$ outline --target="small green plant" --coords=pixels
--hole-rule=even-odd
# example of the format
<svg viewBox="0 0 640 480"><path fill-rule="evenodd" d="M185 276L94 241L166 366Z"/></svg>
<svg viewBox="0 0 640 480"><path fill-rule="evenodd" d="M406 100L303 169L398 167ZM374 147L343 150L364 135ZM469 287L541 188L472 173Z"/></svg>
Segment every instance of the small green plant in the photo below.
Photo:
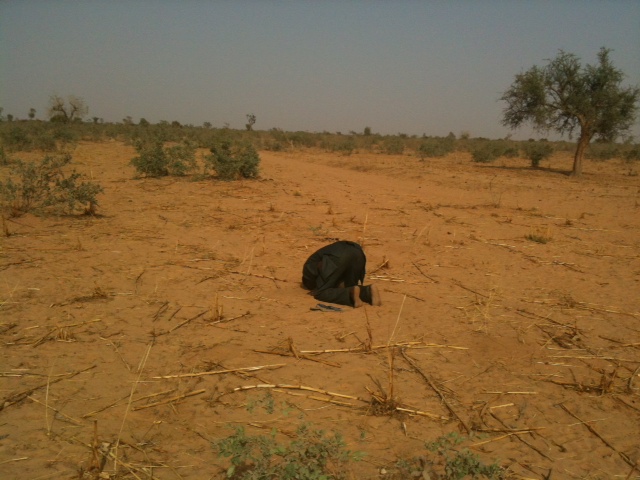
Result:
<svg viewBox="0 0 640 480"><path fill-rule="evenodd" d="M541 161L546 159L550 157L553 153L553 149L552 145L547 142L539 141L541 142L532 141L523 144L523 151L525 156L531 163L531 167L535 168L539 167Z"/></svg>
<svg viewBox="0 0 640 480"><path fill-rule="evenodd" d="M61 212L71 214L75 212L80 204L85 207L85 213L95 213L95 207L97 203L96 196L104 190L97 183L82 181L83 175L74 171L67 175L62 169L71 162L71 155L67 154L60 156L46 156L39 162L25 162L17 160L12 168L10 177L5 181L0 183L0 197L5 207L10 207L12 215L18 215L31 211L41 210L50 207Z"/></svg>
<svg viewBox="0 0 640 480"><path fill-rule="evenodd" d="M143 140L137 140L134 145L139 156L132 158L131 163L136 169L139 174L149 177L159 177L172 175L181 176L185 175L195 169L195 146L186 141L176 145L165 147L163 141L157 138Z"/></svg>
<svg viewBox="0 0 640 480"><path fill-rule="evenodd" d="M236 180L242 178L257 178L259 174L259 167L260 159L258 154L254 147L249 143L232 143L224 139L210 148L211 154L205 157L206 168L214 170L218 178L225 181Z"/></svg>
<svg viewBox="0 0 640 480"><path fill-rule="evenodd" d="M247 480L251 479L262 480L292 480L297 479L314 480L339 480L347 478L347 469L349 461L360 459L361 455L348 451L339 433L329 437L321 430L311 430L308 425L304 424L297 429L297 437L288 444L281 444L276 441L276 431L267 436L247 436L242 426L235 429L235 433L227 438L215 442L213 446L221 457L230 458L231 464L226 473L227 478L237 480Z"/></svg>
<svg viewBox="0 0 640 480"><path fill-rule="evenodd" d="M476 479L502 480L504 476L503 470L496 464L487 465L475 454L465 448L459 449L459 445L467 439L454 432L424 444L429 453L409 459L399 459L394 466L388 469L382 478L386 480L403 480L407 478L428 478L444 480L460 480L469 478Z"/></svg>

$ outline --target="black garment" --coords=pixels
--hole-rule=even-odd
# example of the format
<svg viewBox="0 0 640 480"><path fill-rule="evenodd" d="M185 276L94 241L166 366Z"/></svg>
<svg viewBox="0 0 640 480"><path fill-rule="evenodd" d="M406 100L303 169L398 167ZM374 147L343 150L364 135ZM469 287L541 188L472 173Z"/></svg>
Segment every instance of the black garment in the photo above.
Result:
<svg viewBox="0 0 640 480"><path fill-rule="evenodd" d="M346 241L339 241L319 249L308 258L303 267L302 283L318 301L354 306L354 302L351 296L352 287L362 283L365 277L366 257L360 245L354 242Z"/></svg>

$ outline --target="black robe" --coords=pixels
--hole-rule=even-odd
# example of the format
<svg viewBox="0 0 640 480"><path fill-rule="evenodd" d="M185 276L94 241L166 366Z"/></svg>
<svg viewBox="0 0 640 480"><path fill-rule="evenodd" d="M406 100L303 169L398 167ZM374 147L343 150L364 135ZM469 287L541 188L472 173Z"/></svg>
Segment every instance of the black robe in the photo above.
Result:
<svg viewBox="0 0 640 480"><path fill-rule="evenodd" d="M321 248L309 257L303 267L302 284L308 289L315 299L326 302L353 306L353 300L350 294L351 287L363 283L365 275L366 257L360 245L354 242L346 241L339 241Z"/></svg>

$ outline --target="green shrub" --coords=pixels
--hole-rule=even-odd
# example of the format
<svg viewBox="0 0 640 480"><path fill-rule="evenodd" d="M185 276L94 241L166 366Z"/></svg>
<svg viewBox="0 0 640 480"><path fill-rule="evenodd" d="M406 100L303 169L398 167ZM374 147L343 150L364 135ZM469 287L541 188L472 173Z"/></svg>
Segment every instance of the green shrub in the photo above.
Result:
<svg viewBox="0 0 640 480"><path fill-rule="evenodd" d="M385 138L382 143L381 148L383 153L390 155L399 155L403 154L404 150L404 143L402 138L395 136L391 136Z"/></svg>
<svg viewBox="0 0 640 480"><path fill-rule="evenodd" d="M483 478L491 480L500 480L504 478L504 472L497 464L485 465L477 455L465 448L459 450L458 446L466 439L456 433L452 433L425 444L429 454L411 459L402 459L396 462L395 466L390 468L388 473L381 478L385 480L403 480L409 478L436 478L444 480L460 480L470 478L474 479Z"/></svg>
<svg viewBox="0 0 640 480"><path fill-rule="evenodd" d="M472 157L474 162L481 163L489 163L495 160L501 156L503 152L502 148L501 148L492 142L488 141L483 143L479 146L472 149Z"/></svg>
<svg viewBox="0 0 640 480"><path fill-rule="evenodd" d="M421 161L426 158L443 157L455 150L455 136L442 138L430 137L423 139L418 149L418 155Z"/></svg>
<svg viewBox="0 0 640 480"><path fill-rule="evenodd" d="M11 170L12 175L5 181L0 183L0 197L5 208L9 207L15 216L30 211L38 211L50 207L57 211L70 214L74 213L79 205L85 207L85 213L94 213L94 209L97 204L96 196L103 191L102 187L96 183L82 181L83 175L73 171L69 174L63 173L63 168L71 162L71 155L46 156L38 163L17 160Z"/></svg>
<svg viewBox="0 0 640 480"><path fill-rule="evenodd" d="M213 169L219 179L227 181L243 178L257 178L259 174L259 167L260 159L258 154L254 147L249 143L244 142L234 144L226 140L218 143L210 148L211 155L205 156L206 169Z"/></svg>
<svg viewBox="0 0 640 480"><path fill-rule="evenodd" d="M4 147L0 146L0 166L5 166L9 164L10 163L10 159L9 158L6 154Z"/></svg>
<svg viewBox="0 0 640 480"><path fill-rule="evenodd" d="M586 157L593 160L600 161L605 161L619 156L619 149L617 145L608 143L595 143L590 145L588 151L587 149Z"/></svg>
<svg viewBox="0 0 640 480"><path fill-rule="evenodd" d="M630 162L635 161L639 161L640 159L640 145L635 144L630 150L629 150L625 153L624 158L626 161Z"/></svg>
<svg viewBox="0 0 640 480"><path fill-rule="evenodd" d="M19 124L11 124L2 129L1 136L2 144L9 151L27 151L31 150L31 140L26 128Z"/></svg>
<svg viewBox="0 0 640 480"><path fill-rule="evenodd" d="M322 430L311 430L306 424L297 429L297 438L286 444L277 443L274 430L269 436L247 436L242 427L237 427L234 435L214 443L220 457L230 458L231 464L226 473L227 478L238 480L261 479L268 480L272 479L287 480L301 479L312 480L346 479L348 462L352 460L358 460L359 456L347 450L341 436L337 433L332 436L326 436Z"/></svg>
<svg viewBox="0 0 640 480"><path fill-rule="evenodd" d="M176 175L180 176L185 175L194 169L196 165L195 156L195 146L187 142L165 148L163 141L157 138L153 138L143 140L139 139L135 141L135 146L138 156L132 159L131 163L136 169L139 174L149 177L159 177L172 175Z"/></svg>
<svg viewBox="0 0 640 480"><path fill-rule="evenodd" d="M523 144L523 151L526 158L531 161L531 166L535 168L539 167L540 162L548 158L552 155L554 150L551 144L547 142L542 142L530 141Z"/></svg>

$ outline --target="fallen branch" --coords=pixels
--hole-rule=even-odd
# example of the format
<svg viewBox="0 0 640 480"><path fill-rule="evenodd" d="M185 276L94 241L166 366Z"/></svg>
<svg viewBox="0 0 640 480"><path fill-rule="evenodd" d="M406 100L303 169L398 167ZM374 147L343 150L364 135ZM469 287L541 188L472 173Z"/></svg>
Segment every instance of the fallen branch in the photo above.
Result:
<svg viewBox="0 0 640 480"><path fill-rule="evenodd" d="M296 355L292 353L286 352L271 351L254 349L253 351L257 353L262 353L266 354L277 355L287 357L293 357L297 359L302 359L324 364L329 366L336 367L341 367L341 365L337 363L326 361L321 359L317 359L304 355L299 355L301 354Z"/></svg>
<svg viewBox="0 0 640 480"><path fill-rule="evenodd" d="M467 424L457 413L449 403L443 394L436 386L428 376L416 365L415 361L408 356L404 350L405 349L400 349L401 354L407 363L423 378L436 393L441 400L445 405L452 415L458 419L468 434L471 434L471 429Z"/></svg>
<svg viewBox="0 0 640 480"><path fill-rule="evenodd" d="M85 369L74 372L72 372L52 381L48 381L37 386L29 389L25 391L12 395L4 399L0 404L0 411L9 406L16 404L33 394L37 390L51 385L59 382L65 379L69 379L74 377L79 374L90 370L96 367L96 365L94 365Z"/></svg>
<svg viewBox="0 0 640 480"><path fill-rule="evenodd" d="M170 403L186 398L204 393L206 390L204 389L195 391L189 392L185 394L179 395L165 400L152 403L132 408L135 411L144 409L158 406Z"/></svg>
<svg viewBox="0 0 640 480"><path fill-rule="evenodd" d="M250 367L246 367L231 369L193 373L177 374L173 375L159 376L151 377L154 379L167 379L176 378L197 377L209 375L217 375L221 374L238 372L245 371L254 371L263 369L268 368L279 368L287 364L270 364L272 365L267 365Z"/></svg>
<svg viewBox="0 0 640 480"><path fill-rule="evenodd" d="M416 341L414 342L399 342L388 345L387 344L368 347L364 346L355 347L343 349L310 350L304 351L300 351L300 353L309 354L340 353L356 353L365 352L392 347L413 348L446 348L462 350L468 350L468 347L464 347L438 344L427 344L423 342Z"/></svg>
<svg viewBox="0 0 640 480"><path fill-rule="evenodd" d="M615 452L629 465L635 469L637 469L637 464L630 459L625 453L618 450L612 445L604 438L590 425L586 422L581 419L567 408L564 404L560 403L559 406L566 412L574 418L583 424L587 429L604 443L608 447Z"/></svg>
<svg viewBox="0 0 640 480"><path fill-rule="evenodd" d="M439 281L425 274L415 262L412 262L413 265L419 272L421 274L426 278L430 280L434 283L438 284L439 282Z"/></svg>

